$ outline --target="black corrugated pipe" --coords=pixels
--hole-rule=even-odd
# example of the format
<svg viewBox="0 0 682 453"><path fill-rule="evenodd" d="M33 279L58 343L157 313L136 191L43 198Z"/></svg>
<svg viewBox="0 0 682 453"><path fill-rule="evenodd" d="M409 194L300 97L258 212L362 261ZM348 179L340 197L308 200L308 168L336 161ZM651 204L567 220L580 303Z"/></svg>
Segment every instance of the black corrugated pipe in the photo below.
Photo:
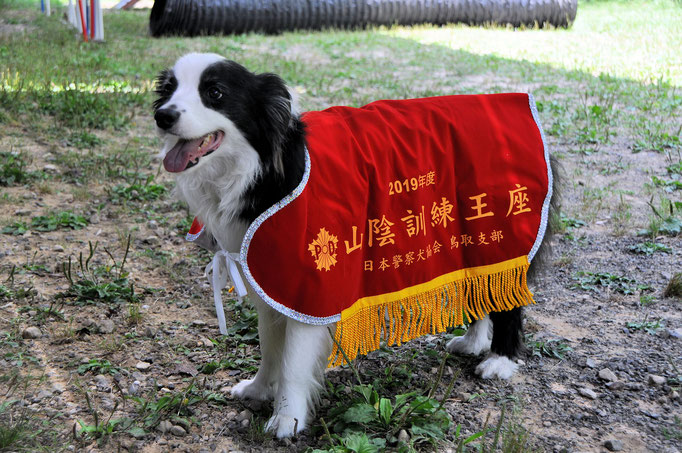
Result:
<svg viewBox="0 0 682 453"><path fill-rule="evenodd" d="M518 26L551 25L559 27L568 27L576 17L577 0L155 0L150 17L150 31L153 36L172 35L234 34L252 31L270 33L301 29L362 28L371 25L408 25L428 23L438 25L461 22L473 25L496 24Z"/></svg>

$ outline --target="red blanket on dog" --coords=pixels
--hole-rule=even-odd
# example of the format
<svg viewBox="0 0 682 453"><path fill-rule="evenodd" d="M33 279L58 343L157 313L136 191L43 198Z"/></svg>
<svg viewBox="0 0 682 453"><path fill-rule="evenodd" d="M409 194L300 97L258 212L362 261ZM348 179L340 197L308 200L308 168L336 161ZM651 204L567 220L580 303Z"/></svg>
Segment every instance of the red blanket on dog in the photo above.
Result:
<svg viewBox="0 0 682 453"><path fill-rule="evenodd" d="M391 345L462 323L464 315L478 319L493 311L506 310L534 302L526 283L526 270L544 235L551 192L551 172L532 98L525 94L502 94L498 95L454 96L398 101L378 101L361 108L339 107L305 114L309 160L304 180L293 193L262 215L250 227L241 249L241 263L248 281L265 301L282 313L306 323L321 324L337 322L336 339L350 359L378 348L382 336ZM331 362L342 363L344 359L336 347Z"/></svg>

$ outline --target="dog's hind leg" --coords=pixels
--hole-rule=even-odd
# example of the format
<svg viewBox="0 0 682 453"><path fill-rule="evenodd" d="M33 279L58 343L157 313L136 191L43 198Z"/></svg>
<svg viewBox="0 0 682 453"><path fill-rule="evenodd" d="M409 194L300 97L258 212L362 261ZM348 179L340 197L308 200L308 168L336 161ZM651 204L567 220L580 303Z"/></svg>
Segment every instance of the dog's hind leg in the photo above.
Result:
<svg viewBox="0 0 682 453"><path fill-rule="evenodd" d="M277 391L277 387L280 377L286 322L286 318L262 301L256 295L250 294L251 298L255 303L258 313L258 328L262 360L258 372L254 378L241 381L231 389L232 396L242 399L265 400L273 399Z"/></svg>
<svg viewBox="0 0 682 453"><path fill-rule="evenodd" d="M306 428L313 407L322 386L323 372L329 355L331 351L331 339L326 326L317 326L301 323L292 319L287 319L285 344L282 359L281 377L275 401L273 415L266 425L266 429L276 434L278 438L293 436Z"/></svg>
<svg viewBox="0 0 682 453"><path fill-rule="evenodd" d="M491 317L487 316L482 319L471 323L466 333L462 336L452 338L447 344L446 348L449 352L457 354L479 355L490 350L491 345L492 327Z"/></svg>
<svg viewBox="0 0 682 453"><path fill-rule="evenodd" d="M489 315L493 325L493 332L491 346L491 351L487 358L477 366L476 371L483 378L487 379L491 378L510 379L516 371L518 366L513 360L521 350L522 346L521 334L522 326L522 309L519 307L508 311L494 312Z"/></svg>

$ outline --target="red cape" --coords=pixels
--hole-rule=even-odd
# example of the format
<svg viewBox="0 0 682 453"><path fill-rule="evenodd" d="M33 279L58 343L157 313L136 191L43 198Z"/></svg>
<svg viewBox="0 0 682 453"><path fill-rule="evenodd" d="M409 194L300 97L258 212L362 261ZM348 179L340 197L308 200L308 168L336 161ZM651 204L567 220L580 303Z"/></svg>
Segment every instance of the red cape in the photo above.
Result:
<svg viewBox="0 0 682 453"><path fill-rule="evenodd" d="M398 101L378 101L361 108L339 107L304 114L309 155L305 177L296 190L257 219L249 229L242 245L241 260L246 279L269 305L288 316L310 324L337 323L336 339L350 358L378 347L381 336L393 344L462 323L464 315L478 319L492 311L506 310L533 302L526 284L526 270L544 235L551 192L551 170L533 100L527 93L444 97ZM344 361L335 349L335 364Z"/></svg>

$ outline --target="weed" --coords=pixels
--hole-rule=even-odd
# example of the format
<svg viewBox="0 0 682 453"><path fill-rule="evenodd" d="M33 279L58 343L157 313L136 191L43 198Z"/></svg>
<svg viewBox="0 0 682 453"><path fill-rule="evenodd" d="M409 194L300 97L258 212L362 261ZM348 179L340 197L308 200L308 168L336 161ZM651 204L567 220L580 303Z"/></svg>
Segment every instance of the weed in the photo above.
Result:
<svg viewBox="0 0 682 453"><path fill-rule="evenodd" d="M15 222L7 226L0 231L4 234L21 235L30 229L34 231L45 232L54 231L60 229L69 229L76 230L84 228L88 225L88 220L83 216L74 214L71 210L42 216L37 216L31 219L31 223L27 225L25 222Z"/></svg>
<svg viewBox="0 0 682 453"><path fill-rule="evenodd" d="M106 374L106 373L114 375L120 373L120 369L112 364L108 360L96 359L91 359L86 363L82 364L78 367L77 372L82 375L90 371L91 371L95 374Z"/></svg>
<svg viewBox="0 0 682 453"><path fill-rule="evenodd" d="M629 223L632 217L631 208L631 204L623 199L622 193L620 195L620 199L618 204L616 204L614 212L612 214L612 220L614 224L613 234L616 236L621 236L625 234L628 230Z"/></svg>
<svg viewBox="0 0 682 453"><path fill-rule="evenodd" d="M639 297L640 305L644 307L652 304L656 301L655 300L654 296L650 294L640 294L640 299Z"/></svg>
<svg viewBox="0 0 682 453"><path fill-rule="evenodd" d="M662 187L665 191L669 193L678 190L682 190L682 181L676 179L668 180L660 178L656 176L652 176L652 181L654 185L658 187Z"/></svg>
<svg viewBox="0 0 682 453"><path fill-rule="evenodd" d="M607 288L618 293L629 295L634 294L637 290L642 291L646 291L651 289L649 285L638 284L636 280L624 276L620 276L608 273L596 273L583 271L579 271L575 279L579 281L571 287L575 288L579 288L586 291L593 291L597 292L602 288Z"/></svg>
<svg viewBox="0 0 682 453"><path fill-rule="evenodd" d="M572 348L564 341L560 339L535 339L533 334L527 334L524 341L534 357L543 357L555 358L560 360L564 360L566 353L572 351Z"/></svg>
<svg viewBox="0 0 682 453"><path fill-rule="evenodd" d="M648 321L646 317L643 321L639 322L627 322L626 325L627 328L632 331L644 331L650 335L655 335L658 330L662 328L661 320Z"/></svg>
<svg viewBox="0 0 682 453"><path fill-rule="evenodd" d="M127 321L129 325L137 325L141 322L143 318L143 314L140 310L140 306L139 303L128 303L128 316Z"/></svg>
<svg viewBox="0 0 682 453"><path fill-rule="evenodd" d="M682 231L682 202L678 201L674 202L666 198L662 198L659 207L654 206L652 198L648 203L653 212L654 216L650 218L649 228L638 232L639 235L648 236L654 238L660 234L675 236L679 235Z"/></svg>
<svg viewBox="0 0 682 453"><path fill-rule="evenodd" d="M671 427L664 427L660 429L663 435L667 440L671 440L682 441L682 420L679 416L675 415L674 417L674 421Z"/></svg>
<svg viewBox="0 0 682 453"><path fill-rule="evenodd" d="M63 312L60 309L62 304L58 304L56 300L52 300L49 306L39 306L35 307L31 306L25 306L19 307L18 312L21 313L27 313L33 311L35 312L33 319L36 323L41 324L49 319L56 319L61 321L65 320Z"/></svg>
<svg viewBox="0 0 682 453"><path fill-rule="evenodd" d="M665 289L663 294L665 298L670 298L674 297L678 298L682 298L682 272L678 272L673 275Z"/></svg>
<svg viewBox="0 0 682 453"><path fill-rule="evenodd" d="M246 353L246 347L240 347L237 352L227 352L227 357L223 357L218 361L211 361L203 365L199 372L206 374L212 374L217 371L223 369L240 370L244 372L252 372L257 371L260 357L256 355ZM238 353L240 349L242 353Z"/></svg>
<svg viewBox="0 0 682 453"><path fill-rule="evenodd" d="M150 175L143 184L136 182L129 185L118 184L112 188L110 194L110 198L113 203L120 203L132 201L136 202L143 201L151 201L159 198L166 193L166 187L162 185L152 183L154 177Z"/></svg>
<svg viewBox="0 0 682 453"><path fill-rule="evenodd" d="M672 254L672 249L660 243L647 241L648 242L639 243L628 247L629 251L636 254L643 254L648 256L652 255L657 252L664 253Z"/></svg>
<svg viewBox="0 0 682 453"><path fill-rule="evenodd" d="M141 297L135 293L134 286L128 279L128 273L123 269L130 249L130 235L128 240L122 261L118 264L110 252L105 247L105 251L114 263L91 268L90 263L96 251L97 243L93 244L89 241L89 254L84 262L82 251L79 255L80 279L74 280L72 273L72 261L70 256L68 263L62 263L62 270L70 285L66 291L60 293L55 297L71 299L77 303L95 303L99 301L107 303L136 303L140 301Z"/></svg>
<svg viewBox="0 0 682 453"><path fill-rule="evenodd" d="M23 153L1 151L0 154L0 186L16 186L28 183L40 177L43 173L28 171L26 168L28 164L28 157Z"/></svg>

